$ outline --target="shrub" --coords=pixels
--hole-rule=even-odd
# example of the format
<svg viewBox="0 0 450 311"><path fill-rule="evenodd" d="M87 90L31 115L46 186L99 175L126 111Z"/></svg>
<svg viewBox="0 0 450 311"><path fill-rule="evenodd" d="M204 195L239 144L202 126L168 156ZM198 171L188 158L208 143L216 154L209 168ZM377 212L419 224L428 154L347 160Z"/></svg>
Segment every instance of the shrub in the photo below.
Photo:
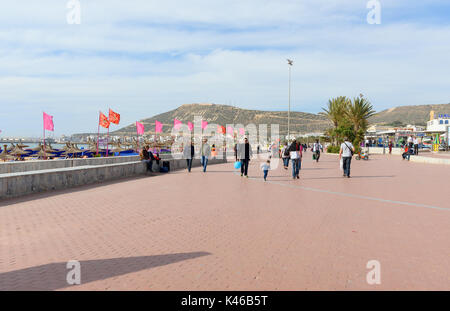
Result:
<svg viewBox="0 0 450 311"><path fill-rule="evenodd" d="M329 146L327 149L327 153L339 153L340 149L340 146Z"/></svg>

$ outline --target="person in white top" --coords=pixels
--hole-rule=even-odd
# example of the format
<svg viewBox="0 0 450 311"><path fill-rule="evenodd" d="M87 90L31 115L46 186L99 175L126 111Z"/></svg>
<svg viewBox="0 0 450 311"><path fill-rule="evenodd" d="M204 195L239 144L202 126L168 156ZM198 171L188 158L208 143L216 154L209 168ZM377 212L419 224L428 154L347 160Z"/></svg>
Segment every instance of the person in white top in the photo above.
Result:
<svg viewBox="0 0 450 311"><path fill-rule="evenodd" d="M417 155L418 155L419 151L419 141L417 137L415 137L413 141L414 145L414 154Z"/></svg>
<svg viewBox="0 0 450 311"><path fill-rule="evenodd" d="M315 154L315 158L316 162L318 162L320 157L320 151L322 150L323 153L323 147L320 143L318 139L317 139L313 146L313 150L312 150Z"/></svg>
<svg viewBox="0 0 450 311"><path fill-rule="evenodd" d="M350 169L351 161L353 154L355 151L355 149L351 142L350 143L347 137L346 137L340 148L339 158L342 159L343 163L343 171L344 169L343 177L348 176L346 177L350 178Z"/></svg>

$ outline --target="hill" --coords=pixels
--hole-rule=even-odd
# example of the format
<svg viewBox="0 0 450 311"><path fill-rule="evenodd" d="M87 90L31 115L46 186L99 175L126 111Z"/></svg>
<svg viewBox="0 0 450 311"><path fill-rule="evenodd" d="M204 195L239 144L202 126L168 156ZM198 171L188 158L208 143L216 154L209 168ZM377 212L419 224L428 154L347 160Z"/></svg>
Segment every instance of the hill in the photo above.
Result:
<svg viewBox="0 0 450 311"><path fill-rule="evenodd" d="M430 111L433 110L435 111L435 116L442 114L446 114L450 113L450 102L449 104L431 105L407 106L402 106L389 109L379 112L370 119L370 124L389 125L405 125L409 124L418 125L426 125L426 123L429 119Z"/></svg>
<svg viewBox="0 0 450 311"><path fill-rule="evenodd" d="M233 106L212 104L185 104L176 109L139 121L144 124L146 131L154 131L155 119L163 124L163 132L168 133L172 130L175 118L181 121L185 124L189 121L193 122L195 116L201 116L203 120L221 125L234 124L241 124L246 125L252 123L257 125L262 124L268 124L268 129L270 133L270 124L280 124L280 133L287 133L287 111L265 111L241 109ZM290 130L293 133L317 132L327 128L331 125L324 116L315 114L300 112L291 112L290 119L291 123ZM132 124L114 132L115 135L133 135L136 131L136 125Z"/></svg>
<svg viewBox="0 0 450 311"><path fill-rule="evenodd" d="M163 133L170 133L175 118L181 121L185 124L189 121L193 122L195 116L199 116L210 123L216 123L221 125L234 124L241 124L246 125L252 123L257 125L262 124L279 124L280 134L284 136L287 132L287 111L271 111L249 110L226 105L207 104L185 104L176 109L148 118L139 121L145 125L146 134L152 134L154 130L155 119L163 124ZM375 114L370 120L370 124L393 126L400 126L410 124L421 125L425 125L429 118L429 114L431 110L435 110L435 115L450 113L450 104L442 104L438 105L402 106L384 110ZM323 114L316 114L291 111L291 134L299 134L317 132L322 132L332 125ZM110 133L113 135L135 135L136 131L135 123ZM90 134L76 134L72 137L82 137L87 136ZM270 126L267 128L270 134Z"/></svg>

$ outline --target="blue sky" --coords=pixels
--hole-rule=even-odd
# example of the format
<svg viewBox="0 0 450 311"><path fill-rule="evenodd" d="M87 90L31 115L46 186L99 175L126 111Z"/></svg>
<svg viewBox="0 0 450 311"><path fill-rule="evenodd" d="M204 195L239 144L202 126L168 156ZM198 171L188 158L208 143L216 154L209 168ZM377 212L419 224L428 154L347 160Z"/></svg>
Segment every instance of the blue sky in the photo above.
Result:
<svg viewBox="0 0 450 311"><path fill-rule="evenodd" d="M142 0L81 0L81 25L67 25L67 0L18 0L0 4L0 124L1 136L41 136L42 110L54 115L55 135L97 131L98 110L106 112L109 107L121 113L123 125L173 109L183 104L209 102L234 105L243 108L269 110L286 110L288 73L286 57L295 61L292 71L292 108L298 111L319 112L329 98L344 95L352 97L364 93L378 111L395 106L450 103L450 1L381 0L381 25L367 24L367 0L283 0L216 0L164 1Z"/></svg>

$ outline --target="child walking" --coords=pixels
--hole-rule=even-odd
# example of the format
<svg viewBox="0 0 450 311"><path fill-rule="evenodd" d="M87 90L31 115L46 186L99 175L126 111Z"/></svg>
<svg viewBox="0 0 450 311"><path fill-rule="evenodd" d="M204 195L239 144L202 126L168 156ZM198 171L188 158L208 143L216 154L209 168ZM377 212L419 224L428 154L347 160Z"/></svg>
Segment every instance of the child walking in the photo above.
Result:
<svg viewBox="0 0 450 311"><path fill-rule="evenodd" d="M270 168L270 160L267 160L267 162L261 165L261 167L264 173L264 180L265 182L268 174L268 172Z"/></svg>

